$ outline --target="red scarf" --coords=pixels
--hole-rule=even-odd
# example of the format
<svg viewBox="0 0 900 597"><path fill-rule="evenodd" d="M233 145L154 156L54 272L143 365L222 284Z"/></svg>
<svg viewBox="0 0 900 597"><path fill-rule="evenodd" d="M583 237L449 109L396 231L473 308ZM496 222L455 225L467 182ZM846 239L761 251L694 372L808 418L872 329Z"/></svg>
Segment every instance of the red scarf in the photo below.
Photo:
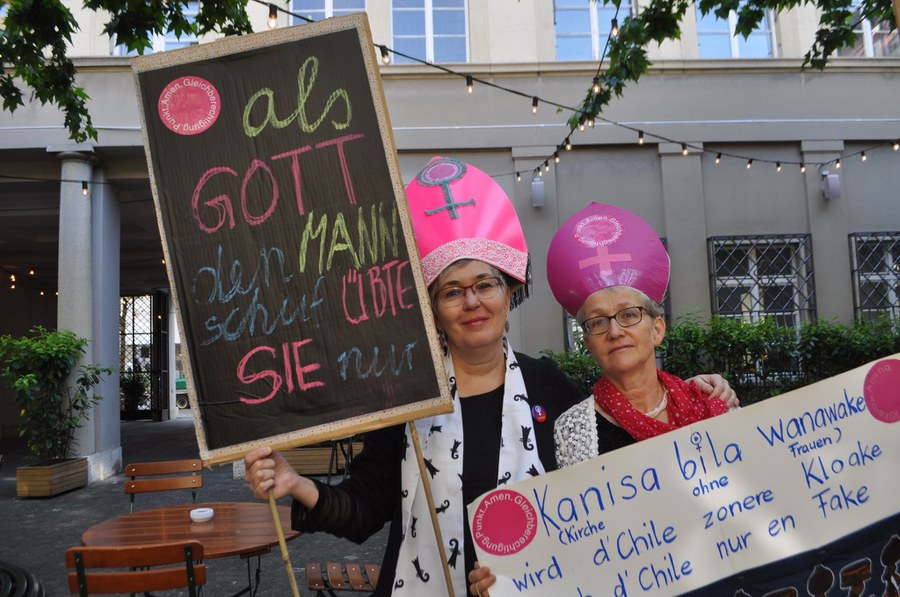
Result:
<svg viewBox="0 0 900 597"><path fill-rule="evenodd" d="M594 386L593 392L596 404L613 417L635 440L639 441L665 433L673 430L726 412L727 408L726 404L718 398L708 399L693 382L688 383L675 376L657 369L657 376L667 392L668 405L666 409L669 419L668 423L651 418L634 408L628 400L603 376Z"/></svg>

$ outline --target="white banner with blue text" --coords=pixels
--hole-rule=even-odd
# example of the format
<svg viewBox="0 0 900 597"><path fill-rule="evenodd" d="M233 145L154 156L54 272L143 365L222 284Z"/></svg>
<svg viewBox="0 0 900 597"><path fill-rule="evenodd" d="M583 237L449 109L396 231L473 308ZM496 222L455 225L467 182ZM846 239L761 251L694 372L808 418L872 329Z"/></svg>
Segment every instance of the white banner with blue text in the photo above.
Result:
<svg viewBox="0 0 900 597"><path fill-rule="evenodd" d="M900 354L873 362L843 374L691 426L598 457L580 464L487 492L467 507L478 560L498 576L490 596L615 597L697 595L827 595L900 595L900 371Z"/></svg>

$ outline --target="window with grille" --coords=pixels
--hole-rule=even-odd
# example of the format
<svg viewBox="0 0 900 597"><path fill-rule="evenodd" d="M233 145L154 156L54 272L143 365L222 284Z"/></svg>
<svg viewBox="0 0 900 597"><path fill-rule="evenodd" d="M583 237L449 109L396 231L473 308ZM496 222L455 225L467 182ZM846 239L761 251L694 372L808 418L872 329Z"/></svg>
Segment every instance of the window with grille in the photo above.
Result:
<svg viewBox="0 0 900 597"><path fill-rule="evenodd" d="M700 58L709 59L734 58L766 58L775 56L774 25L774 14L770 9L766 11L757 29L753 30L747 38L742 35L736 35L737 15L734 10L730 11L727 19L721 19L711 12L705 15L700 12L699 3L696 3L697 37Z"/></svg>
<svg viewBox="0 0 900 597"><path fill-rule="evenodd" d="M313 21L318 21L327 18L344 15L356 12L363 12L367 9L365 0L292 0L291 7L291 12ZM291 25L302 24L307 20L291 15Z"/></svg>
<svg viewBox="0 0 900 597"><path fill-rule="evenodd" d="M858 319L872 320L886 314L892 320L900 319L900 232L888 232L884 233L858 233L850 235L851 272L853 283L855 312Z"/></svg>
<svg viewBox="0 0 900 597"><path fill-rule="evenodd" d="M467 25L467 8L465 0L392 0L392 36L394 49L408 55L432 62L458 62L463 63L468 61ZM409 63L413 61L398 55L394 55L393 60L397 63Z"/></svg>
<svg viewBox="0 0 900 597"><path fill-rule="evenodd" d="M630 2L623 3L618 16L615 5L588 0L557 0L554 4L554 15L556 42L556 61L593 61L600 60L610 35L612 20L615 16L621 22L631 12Z"/></svg>
<svg viewBox="0 0 900 597"><path fill-rule="evenodd" d="M769 317L774 318L780 326L799 328L801 324L815 319L815 299L811 242L810 235L780 236L746 236L709 238L708 245L710 264L713 314L754 321Z"/></svg>

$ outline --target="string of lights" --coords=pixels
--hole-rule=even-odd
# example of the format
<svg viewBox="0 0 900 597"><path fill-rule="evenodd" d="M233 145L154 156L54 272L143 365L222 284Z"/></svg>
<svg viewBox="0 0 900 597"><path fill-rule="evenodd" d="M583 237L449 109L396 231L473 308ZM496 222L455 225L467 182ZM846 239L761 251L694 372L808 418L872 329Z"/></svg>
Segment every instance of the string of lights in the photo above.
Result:
<svg viewBox="0 0 900 597"><path fill-rule="evenodd" d="M745 162L747 170L758 164L767 164L773 166L776 172L781 172L785 166L796 166L800 173L805 173L808 167L841 169L842 160L857 157L865 163L869 154L878 149L889 147L895 152L900 150L900 140L888 140L854 152L844 153L832 160L807 163L801 161L777 160L723 151L710 151L699 145L686 142L603 117L599 112L599 104L590 102L590 98L609 91L602 88L602 66L609 48L610 40L618 35L618 5L610 24L610 34L607 38L586 100L577 108L511 88L410 55L383 44L375 44L384 64L390 64L392 54L464 79L467 93L474 93L475 83L529 99L532 113L537 114L541 105L551 106L572 115L568 132L562 142L556 145L554 152L533 170L534 176L542 176L545 171L549 171L551 163L558 164L561 160L561 152L573 150L572 135L594 126L596 120L635 133L637 145L643 145L649 140L680 145L685 156L695 153L712 156L717 166L726 158ZM269 28L277 26L278 11L310 23L313 20L263 0L252 1L269 6ZM521 180L522 171L515 171L516 180ZM493 176L507 176L513 173L506 173Z"/></svg>
<svg viewBox="0 0 900 597"><path fill-rule="evenodd" d="M561 160L561 152L573 150L572 135L594 127L597 121L635 133L637 145L643 145L650 140L680 145L685 156L695 153L711 156L715 164L719 166L725 158L745 162L747 170L758 164L772 165L777 173L786 166L796 166L802 174L810 167L821 169L829 167L840 169L843 161L857 156L864 163L872 152L887 147L896 152L900 151L900 140L887 140L854 152L844 153L832 160L806 163L801 161L778 160L723 151L710 151L701 146L642 129L638 127L606 118L588 106L588 99L577 108L513 88L413 56L383 44L375 44L384 65L392 62L392 54L460 78L465 81L466 92L472 94L476 84L528 99L533 114L537 114L542 104L571 114L570 122L574 121L562 142L555 146L554 152L532 171L535 176L542 176L545 171L549 171L551 163L558 164ZM609 47L610 39L618 34L618 6L611 21L610 34L607 38L589 92L595 96L603 92L601 81L602 65ZM278 14L282 13L306 22L315 22L315 20L262 0L252 0L268 7L268 26L275 29L278 25ZM68 182L80 184L83 196L89 195L89 184L87 180L49 179L0 174L0 179L21 180L40 182ZM523 171L511 173L496 174L495 177L514 175L520 181ZM90 184L112 184L108 182L94 182Z"/></svg>

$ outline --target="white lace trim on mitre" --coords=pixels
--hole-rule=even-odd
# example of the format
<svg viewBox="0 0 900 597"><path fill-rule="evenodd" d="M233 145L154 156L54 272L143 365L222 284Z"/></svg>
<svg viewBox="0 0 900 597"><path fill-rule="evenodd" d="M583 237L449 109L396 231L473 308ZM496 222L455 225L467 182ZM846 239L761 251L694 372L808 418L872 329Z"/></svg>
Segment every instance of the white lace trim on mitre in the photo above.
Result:
<svg viewBox="0 0 900 597"><path fill-rule="evenodd" d="M526 281L526 275L528 264L528 254L508 246L500 242L483 238L462 238L443 244L421 259L426 285L430 286L438 276L447 266L460 259L476 259L492 265L522 282Z"/></svg>

